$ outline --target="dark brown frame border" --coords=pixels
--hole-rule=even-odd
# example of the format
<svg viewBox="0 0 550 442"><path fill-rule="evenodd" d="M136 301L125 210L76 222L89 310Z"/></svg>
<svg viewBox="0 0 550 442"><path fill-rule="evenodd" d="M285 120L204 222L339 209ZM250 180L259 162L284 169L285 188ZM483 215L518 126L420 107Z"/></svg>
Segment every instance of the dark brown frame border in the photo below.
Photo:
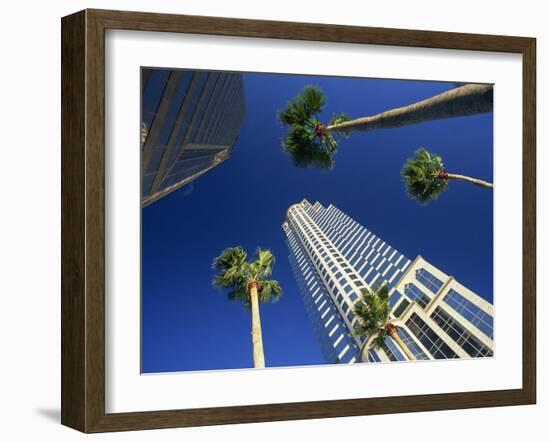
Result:
<svg viewBox="0 0 550 442"><path fill-rule="evenodd" d="M533 38L301 23L102 10L84 10L62 19L62 301L62 396L61 423L84 432L99 432L300 419L531 404L536 402L536 107L536 42ZM104 152L105 123L104 46L106 29L138 30L367 44L518 53L523 55L523 381L521 389L293 403L109 414L105 413L105 368L104 289L105 209Z"/></svg>

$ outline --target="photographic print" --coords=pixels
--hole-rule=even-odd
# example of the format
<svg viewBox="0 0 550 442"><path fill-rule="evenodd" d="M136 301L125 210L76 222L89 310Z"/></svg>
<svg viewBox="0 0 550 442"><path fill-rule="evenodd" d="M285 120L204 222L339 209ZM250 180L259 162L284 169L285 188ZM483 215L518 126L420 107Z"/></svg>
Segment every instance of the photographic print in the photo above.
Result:
<svg viewBox="0 0 550 442"><path fill-rule="evenodd" d="M141 121L139 127L141 150L141 374L365 363L369 364L494 357L493 241L493 88L492 84L199 70L146 67L141 69Z"/></svg>

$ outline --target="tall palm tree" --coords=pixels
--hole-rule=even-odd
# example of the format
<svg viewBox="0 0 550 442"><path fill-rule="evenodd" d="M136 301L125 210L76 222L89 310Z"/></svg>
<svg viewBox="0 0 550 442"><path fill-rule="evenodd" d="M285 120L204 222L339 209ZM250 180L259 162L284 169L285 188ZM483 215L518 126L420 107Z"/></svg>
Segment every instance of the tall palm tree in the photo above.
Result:
<svg viewBox="0 0 550 442"><path fill-rule="evenodd" d="M387 285L383 285L371 291L364 289L362 291L362 296L356 303L353 310L354 314L359 320L355 328L356 335L366 335L371 341L371 347L378 349L384 346L386 337L389 336L400 348L409 360L415 360L415 357L403 342L398 335L398 327L391 321L389 299L389 289Z"/></svg>
<svg viewBox="0 0 550 442"><path fill-rule="evenodd" d="M289 132L284 138L282 144L297 166L315 166L323 168L333 167L333 156L336 151L338 144L335 136L347 137L354 131L364 131L376 129L393 128L446 118L471 115L493 111L493 90L492 85L466 84L413 104L389 110L375 115L353 119L342 113L334 115L328 123L323 123L318 119L325 103L325 96L320 88L313 86L306 86L301 93L288 102L286 108L278 112L277 116L282 125L289 128Z"/></svg>
<svg viewBox="0 0 550 442"><path fill-rule="evenodd" d="M255 369L265 367L259 304L261 302L277 301L282 292L279 282L275 280L269 279L275 262L275 257L269 250L258 248L256 252L256 258L252 261L247 261L247 255L242 247L231 247L224 250L213 262L213 267L217 272L213 279L213 284L219 288L230 289L227 296L231 300L242 302L246 308L251 310L252 316L252 326L253 360Z"/></svg>
<svg viewBox="0 0 550 442"><path fill-rule="evenodd" d="M449 180L459 180L468 182L483 187L493 189L493 184L483 180L463 175L446 172L441 156L428 152L425 148L420 148L415 152L414 156L406 161L401 171L401 174L404 181L407 194L413 199L424 205L438 198L443 191L447 188Z"/></svg>

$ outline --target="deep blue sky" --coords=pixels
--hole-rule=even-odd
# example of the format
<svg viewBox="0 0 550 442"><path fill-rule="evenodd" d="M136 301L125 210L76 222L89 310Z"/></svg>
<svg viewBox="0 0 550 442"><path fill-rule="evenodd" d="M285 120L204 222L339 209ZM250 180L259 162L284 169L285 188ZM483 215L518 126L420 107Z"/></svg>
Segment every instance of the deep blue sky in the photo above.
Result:
<svg viewBox="0 0 550 442"><path fill-rule="evenodd" d="M341 141L334 169L330 171L295 168L281 147L281 138L285 131L275 119L275 112L307 84L319 85L328 97L322 117L326 120L335 112L345 112L352 118L369 115L417 101L454 87L451 83L259 74L244 74L247 116L231 158L190 184L142 210L142 372L161 372L210 369L246 368L252 366L252 348L250 330L250 313L240 304L228 301L224 292L212 287L212 261L225 247L242 245L251 255L257 246L271 249L277 258L273 276L281 282L284 292L279 303L260 305L266 366L292 366L324 363L288 261L288 251L281 225L288 207L305 197L312 203L318 200L324 205L334 204L411 259L420 254L430 262L491 302L493 298L493 201L491 191L465 183L452 182L440 199L423 208L406 196L400 176L401 165L420 146L442 155L447 170L493 181L493 114L488 114L437 121L403 128L352 134L350 138Z"/></svg>

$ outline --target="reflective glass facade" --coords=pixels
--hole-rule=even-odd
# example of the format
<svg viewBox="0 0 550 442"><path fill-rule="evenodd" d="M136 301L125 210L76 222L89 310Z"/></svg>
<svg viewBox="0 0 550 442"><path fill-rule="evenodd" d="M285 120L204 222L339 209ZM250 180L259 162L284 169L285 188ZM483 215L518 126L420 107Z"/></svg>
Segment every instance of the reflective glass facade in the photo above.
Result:
<svg viewBox="0 0 550 442"><path fill-rule="evenodd" d="M319 202L312 204L305 200L289 208L283 228L290 252L289 258L309 317L327 363L382 362L408 360L407 356L396 341L388 336L380 349L371 348L369 336L357 336L354 332L356 321L353 314L353 306L364 288L373 289L385 283L390 289L391 320L397 326L399 339L417 360L452 358L485 357L493 355L493 309L492 305L420 257L412 261L334 206L323 207Z"/></svg>
<svg viewBox="0 0 550 442"><path fill-rule="evenodd" d="M188 183L228 158L235 143L246 114L242 74L236 73L142 68L141 153L141 192L142 206L145 206Z"/></svg>

